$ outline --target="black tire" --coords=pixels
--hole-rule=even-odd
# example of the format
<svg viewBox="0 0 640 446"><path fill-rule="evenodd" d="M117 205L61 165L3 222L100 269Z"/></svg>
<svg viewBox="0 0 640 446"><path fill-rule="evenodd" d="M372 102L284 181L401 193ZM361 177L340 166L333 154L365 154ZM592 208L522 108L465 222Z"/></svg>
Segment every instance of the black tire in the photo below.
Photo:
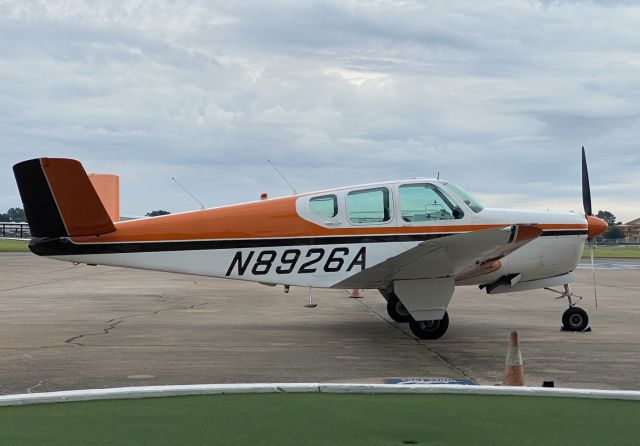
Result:
<svg viewBox="0 0 640 446"><path fill-rule="evenodd" d="M584 310L578 307L571 307L564 312L562 318L562 323L565 330L578 332L583 331L588 327L589 320L588 315Z"/></svg>
<svg viewBox="0 0 640 446"><path fill-rule="evenodd" d="M438 339L446 333L449 325L449 320L448 313L446 312L441 320L415 321L412 317L409 322L410 328L414 335L420 339Z"/></svg>
<svg viewBox="0 0 640 446"><path fill-rule="evenodd" d="M393 292L388 295L387 302L387 311L389 315L394 321L402 323L405 322L409 322L411 318L410 314L408 311L400 301L396 295Z"/></svg>

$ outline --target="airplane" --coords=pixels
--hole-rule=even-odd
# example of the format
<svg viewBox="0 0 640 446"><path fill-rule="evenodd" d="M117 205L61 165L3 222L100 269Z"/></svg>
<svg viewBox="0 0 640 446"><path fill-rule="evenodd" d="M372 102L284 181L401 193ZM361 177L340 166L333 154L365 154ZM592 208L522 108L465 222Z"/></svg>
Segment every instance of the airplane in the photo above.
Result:
<svg viewBox="0 0 640 446"><path fill-rule="evenodd" d="M588 327L588 314L577 306L570 286L586 240L590 241L607 229L607 222L593 216L586 158L582 148L582 183L584 214L486 208L468 192L451 182L438 179L417 179L350 186L252 202L115 223L108 216L80 161L61 158L36 158L16 164L13 169L33 238L28 246L34 254L59 260L92 265L107 265L250 281L273 285L309 287L310 297L312 288L377 289L386 300L389 317L398 322L408 322L413 335L421 339L439 339L449 327L448 307L456 286L478 286L491 294L564 286L561 296L568 299L569 308L561 316L564 330L581 331Z"/></svg>

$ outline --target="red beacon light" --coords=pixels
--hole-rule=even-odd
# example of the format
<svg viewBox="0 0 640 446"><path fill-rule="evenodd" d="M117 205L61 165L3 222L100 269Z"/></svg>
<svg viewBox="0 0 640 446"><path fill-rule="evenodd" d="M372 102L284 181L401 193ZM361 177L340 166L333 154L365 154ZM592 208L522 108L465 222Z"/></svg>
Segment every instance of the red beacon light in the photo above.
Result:
<svg viewBox="0 0 640 446"><path fill-rule="evenodd" d="M260 199L262 200L266 200L268 198L268 194L266 193L261 193L260 195Z"/></svg>

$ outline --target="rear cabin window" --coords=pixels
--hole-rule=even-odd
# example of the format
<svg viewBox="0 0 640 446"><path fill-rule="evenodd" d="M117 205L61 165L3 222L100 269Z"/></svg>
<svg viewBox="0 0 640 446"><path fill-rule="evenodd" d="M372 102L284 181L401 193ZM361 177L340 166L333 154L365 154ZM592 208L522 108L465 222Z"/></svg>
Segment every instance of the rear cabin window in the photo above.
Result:
<svg viewBox="0 0 640 446"><path fill-rule="evenodd" d="M349 192L347 196L347 205L348 215L350 222L358 224L375 223L385 222L391 220L391 215L389 203L389 190L386 188L374 188L370 189Z"/></svg>
<svg viewBox="0 0 640 446"><path fill-rule="evenodd" d="M338 211L337 197L334 195L325 195L311 198L309 202L310 210L321 215L328 217L334 217L337 215Z"/></svg>
<svg viewBox="0 0 640 446"><path fill-rule="evenodd" d="M407 222L419 222L445 220L451 220L461 217L460 211L454 203L447 197L443 191L430 184L411 184L400 186L399 191L401 214L403 220Z"/></svg>

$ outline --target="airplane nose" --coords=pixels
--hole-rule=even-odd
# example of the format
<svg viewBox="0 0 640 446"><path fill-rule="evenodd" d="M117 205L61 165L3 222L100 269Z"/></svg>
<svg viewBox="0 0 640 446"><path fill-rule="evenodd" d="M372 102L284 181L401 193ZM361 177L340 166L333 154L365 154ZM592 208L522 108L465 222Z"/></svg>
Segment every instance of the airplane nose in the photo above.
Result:
<svg viewBox="0 0 640 446"><path fill-rule="evenodd" d="M588 224L588 239L590 240L607 230L608 226L607 222L597 217L590 215L586 216Z"/></svg>

